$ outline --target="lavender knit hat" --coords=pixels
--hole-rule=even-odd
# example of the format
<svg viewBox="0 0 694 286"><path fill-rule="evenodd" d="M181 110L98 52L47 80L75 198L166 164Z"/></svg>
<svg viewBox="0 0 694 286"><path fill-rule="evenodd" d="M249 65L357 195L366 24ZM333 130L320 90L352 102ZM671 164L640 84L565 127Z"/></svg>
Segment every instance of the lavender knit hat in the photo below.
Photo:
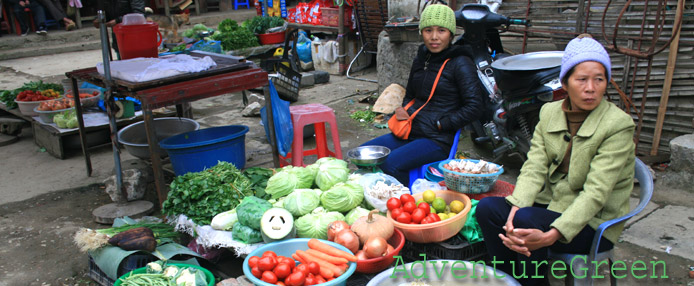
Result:
<svg viewBox="0 0 694 286"><path fill-rule="evenodd" d="M593 61L601 63L605 67L607 74L607 80L609 81L611 77L611 63L609 55L601 44L592 38L588 37L580 37L580 36L570 41L566 47L562 59L560 75L560 79L563 83L565 74L575 66L586 61Z"/></svg>

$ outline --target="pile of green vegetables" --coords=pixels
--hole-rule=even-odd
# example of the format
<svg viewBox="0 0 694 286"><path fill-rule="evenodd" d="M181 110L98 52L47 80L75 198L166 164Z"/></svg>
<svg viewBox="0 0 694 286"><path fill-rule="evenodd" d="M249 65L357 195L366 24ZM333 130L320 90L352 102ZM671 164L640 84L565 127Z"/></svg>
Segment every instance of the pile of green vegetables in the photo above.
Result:
<svg viewBox="0 0 694 286"><path fill-rule="evenodd" d="M32 81L27 83L24 83L22 87L12 90L0 90L0 102L2 102L6 105L8 109L12 109L17 107L17 105L14 101L19 93L26 90L41 91L49 89L52 89L62 94L63 90L63 86L59 84L47 83L42 82L44 81Z"/></svg>
<svg viewBox="0 0 694 286"><path fill-rule="evenodd" d="M60 128L77 128L79 127L76 113L74 109L66 111L56 114L53 118L54 123Z"/></svg>
<svg viewBox="0 0 694 286"><path fill-rule="evenodd" d="M254 47L259 45L257 37L249 30L239 26L236 21L230 19L226 19L218 24L218 29L211 37L213 40L220 41L223 50L228 51L252 47Z"/></svg>
<svg viewBox="0 0 694 286"><path fill-rule="evenodd" d="M192 29L189 29L183 32L183 36L189 38L194 38L198 37L199 34L204 33L213 33L214 31L213 29L209 28L203 24L198 24L194 25Z"/></svg>
<svg viewBox="0 0 694 286"><path fill-rule="evenodd" d="M255 17L245 21L242 24L243 27L245 27L254 34L266 34L267 30L272 28L277 27L283 26L285 22L283 18L275 16L271 17L255 16Z"/></svg>
<svg viewBox="0 0 694 286"><path fill-rule="evenodd" d="M253 181L236 168L233 164L220 161L216 166L200 172L190 173L176 177L171 184L169 194L162 206L162 213L173 216L181 214L185 215L199 225L208 225L216 214L235 209L246 196L253 196L268 197L264 193L255 194L262 184L264 174L268 176L273 172L255 169L248 172Z"/></svg>
<svg viewBox="0 0 694 286"><path fill-rule="evenodd" d="M146 273L133 274L121 279L121 285L126 286L170 286L174 285L197 286L204 286L208 285L208 282L204 272L196 268L183 266L169 265L160 260L146 264Z"/></svg>

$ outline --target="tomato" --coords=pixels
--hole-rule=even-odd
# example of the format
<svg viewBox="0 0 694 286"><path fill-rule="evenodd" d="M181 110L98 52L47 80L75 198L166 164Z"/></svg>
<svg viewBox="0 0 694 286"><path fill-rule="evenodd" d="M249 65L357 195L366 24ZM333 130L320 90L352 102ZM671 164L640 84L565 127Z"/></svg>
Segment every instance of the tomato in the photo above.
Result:
<svg viewBox="0 0 694 286"><path fill-rule="evenodd" d="M440 221L440 217L436 214L432 213L430 213L426 216L430 218L432 222L436 222Z"/></svg>
<svg viewBox="0 0 694 286"><path fill-rule="evenodd" d="M285 281L286 285L289 286L300 286L304 284L306 275L300 272L296 272L291 274L290 274Z"/></svg>
<svg viewBox="0 0 694 286"><path fill-rule="evenodd" d="M256 256L253 256L249 258L248 263L249 268L253 268L253 267L257 266L257 263L260 258Z"/></svg>
<svg viewBox="0 0 694 286"><path fill-rule="evenodd" d="M305 280L304 285L313 285L317 284L316 281L315 276L312 274L310 273L306 276Z"/></svg>
<svg viewBox="0 0 694 286"><path fill-rule="evenodd" d="M427 215L423 209L419 208L418 208L414 210L411 216L411 220L416 223L421 223L422 219L426 217Z"/></svg>
<svg viewBox="0 0 694 286"><path fill-rule="evenodd" d="M400 200L403 205L408 202L416 203L414 202L416 202L413 196L409 194L404 194L400 196Z"/></svg>
<svg viewBox="0 0 694 286"><path fill-rule="evenodd" d="M398 207L400 208L397 208L393 210L391 210L391 216L394 220L395 219L403 212L402 208Z"/></svg>
<svg viewBox="0 0 694 286"><path fill-rule="evenodd" d="M274 285L282 286L286 286L286 285L283 281L279 281Z"/></svg>
<svg viewBox="0 0 694 286"><path fill-rule="evenodd" d="M400 207L401 205L400 199L393 197L387 200L387 209L392 211L392 210Z"/></svg>
<svg viewBox="0 0 694 286"><path fill-rule="evenodd" d="M271 256L275 258L275 259L278 258L277 254L275 252L268 250L263 253L261 257Z"/></svg>
<svg viewBox="0 0 694 286"><path fill-rule="evenodd" d="M429 204L425 202L421 202L418 206L417 204L417 208L421 209L425 211L425 215L428 215L430 212L430 206Z"/></svg>
<svg viewBox="0 0 694 286"><path fill-rule="evenodd" d="M319 264L314 261L308 263L308 269L311 274L315 275L319 275L320 273L320 268Z"/></svg>
<svg viewBox="0 0 694 286"><path fill-rule="evenodd" d="M260 279L262 274L262 271L259 270L257 266L252 268L251 267L251 272L254 277L255 275L255 277Z"/></svg>
<svg viewBox="0 0 694 286"><path fill-rule="evenodd" d="M296 265L296 262L291 258L286 257L282 256L279 256L277 259L277 263L280 264L287 264L290 268L292 271Z"/></svg>
<svg viewBox="0 0 694 286"><path fill-rule="evenodd" d="M319 284L326 283L326 281L322 276L318 275L319 276L315 276L316 284Z"/></svg>
<svg viewBox="0 0 694 286"><path fill-rule="evenodd" d="M432 222L430 217L426 216L428 217L423 218L420 223L423 224L427 224Z"/></svg>
<svg viewBox="0 0 694 286"><path fill-rule="evenodd" d="M271 271L264 271L262 274L261 279L262 281L273 284L277 282L278 281L278 277Z"/></svg>
<svg viewBox="0 0 694 286"><path fill-rule="evenodd" d="M397 221L404 224L407 224L411 222L411 216L409 213L405 212L402 212L396 219Z"/></svg>
<svg viewBox="0 0 694 286"><path fill-rule="evenodd" d="M266 256L259 259L257 265L260 271L270 271L276 266L277 262L275 258L270 256Z"/></svg>
<svg viewBox="0 0 694 286"><path fill-rule="evenodd" d="M273 270L272 270L277 277L279 279L283 279L287 277L291 274L291 268L288 264L284 263L281 263L277 264Z"/></svg>
<svg viewBox="0 0 694 286"><path fill-rule="evenodd" d="M296 272L300 272L305 276L309 274L310 272L308 268L308 265L304 264L299 264L299 265L295 267L293 272L296 273Z"/></svg>
<svg viewBox="0 0 694 286"><path fill-rule="evenodd" d="M402 211L410 214L417 208L414 202L407 202L403 205L402 209L404 210Z"/></svg>

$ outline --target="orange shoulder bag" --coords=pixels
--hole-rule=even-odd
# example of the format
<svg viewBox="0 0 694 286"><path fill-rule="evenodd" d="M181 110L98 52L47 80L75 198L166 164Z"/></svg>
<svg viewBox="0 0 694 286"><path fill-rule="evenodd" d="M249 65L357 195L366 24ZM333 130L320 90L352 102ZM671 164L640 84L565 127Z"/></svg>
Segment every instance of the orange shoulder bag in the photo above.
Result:
<svg viewBox="0 0 694 286"><path fill-rule="evenodd" d="M390 118L388 122L388 126L392 133L397 137L401 139L407 140L411 131L412 125L412 121L419 111L429 102L433 95L443 70L446 64L450 59L446 59L446 60L442 65L438 73L430 93L429 97L425 103L411 115L407 115L407 110L415 103L415 99L411 100L405 107L399 107L395 110L395 114Z"/></svg>

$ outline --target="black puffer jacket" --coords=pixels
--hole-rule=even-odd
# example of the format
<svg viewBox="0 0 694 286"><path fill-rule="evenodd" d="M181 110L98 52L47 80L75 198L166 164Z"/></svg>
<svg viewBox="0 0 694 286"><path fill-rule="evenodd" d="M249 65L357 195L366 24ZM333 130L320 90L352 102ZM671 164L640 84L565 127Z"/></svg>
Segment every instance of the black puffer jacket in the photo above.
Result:
<svg viewBox="0 0 694 286"><path fill-rule="evenodd" d="M145 0L104 0L103 3L107 22L111 20L116 19L116 23L121 23L124 15L131 13L136 13L145 14Z"/></svg>
<svg viewBox="0 0 694 286"><path fill-rule="evenodd" d="M414 60L409 77L403 107L414 98L415 102L411 108L407 110L408 114L412 114L427 101L438 72L441 66L446 59L450 58L444 69L432 98L413 120L410 139L426 137L433 140L444 149L450 149L457 130L482 116L483 106L482 98L483 92L480 86L475 66L470 57L471 53L466 47L453 45L437 54L429 52L425 45L421 45ZM441 125L441 131L437 127L437 120Z"/></svg>

